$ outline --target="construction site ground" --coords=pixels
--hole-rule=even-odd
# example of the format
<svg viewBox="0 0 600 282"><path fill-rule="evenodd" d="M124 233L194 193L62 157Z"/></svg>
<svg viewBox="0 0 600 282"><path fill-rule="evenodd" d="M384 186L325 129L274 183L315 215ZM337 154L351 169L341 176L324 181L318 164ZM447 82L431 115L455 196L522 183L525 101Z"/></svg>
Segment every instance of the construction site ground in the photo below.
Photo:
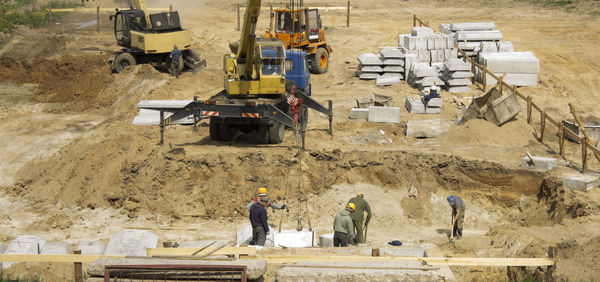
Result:
<svg viewBox="0 0 600 282"><path fill-rule="evenodd" d="M206 99L223 89L222 59L230 43L239 39L234 0L210 1L184 0L171 3L180 12L183 25L193 31L193 46L207 61L207 68L196 75L186 71L178 80L148 65L135 66L119 74L110 74L106 59L117 48L108 15L103 13L100 33L86 23L95 19L95 14L77 13L64 14L57 24L34 30L20 28L11 35L0 35L0 242L7 244L18 235L34 234L48 241L64 240L75 245L82 240L106 239L125 228L147 229L159 235L162 241L189 241L209 239L234 239L235 231L248 223L245 206L259 186L268 187L271 200L289 205L289 212L269 212L270 223L276 227L283 215L283 229L295 229L297 213L298 161L303 171L303 226L308 227L307 218L318 234L331 233L333 217L356 192L363 192L374 213L368 232L368 246L383 247L390 240L401 240L405 245L426 248L429 256L472 257L546 257L549 244L558 244L560 258L555 275L573 280L598 278L600 253L600 189L584 192L565 190L559 177L565 173L578 173L581 166L581 145L566 141L566 158L558 157L558 136L549 124L543 144L539 142L539 116L529 126L524 110L513 120L500 127L484 120L471 120L438 138L418 139L405 136L405 121L439 118L452 123L463 111L457 100L468 104L469 98L482 92L477 86L470 94L442 94L444 105L441 115L410 115L403 109L400 125L348 120L348 115L357 98L374 93L393 96L395 106L403 108L405 96L419 94L405 83L388 87L376 87L374 81L362 81L354 77L358 55L396 45L398 33L409 33L415 13L435 27L438 23L492 21L519 51L532 51L540 60L539 86L519 89L557 120L572 118L567 104L572 101L585 123L599 117L600 55L596 48L600 37L600 17L578 14L511 0L489 1L401 1L372 0L352 1L350 28L346 27L346 11L332 9L321 12L326 35L334 51L328 73L311 76L313 98L321 102L333 99L333 136L327 135L328 117L310 110L305 152L297 156L292 131L286 131L285 142L277 145L256 145L256 137L242 134L230 143L210 141L208 121L202 121L197 131L185 126L166 127L164 145L159 145L159 127L130 125L137 112L136 104L142 99ZM9 268L4 273L53 280L73 277L73 265L22 263ZM450 194L460 195L467 204L464 238L451 245L447 239L450 223L450 208L445 199ZM458 280L502 280L523 270L500 267L451 267ZM547 173L526 170L519 167L526 150L533 155L558 158L558 169ZM307 6L346 6L346 1L304 1ZM269 26L268 10L262 10L257 29L261 35ZM589 155L590 174L598 175L600 164ZM121 2L95 1L93 5L121 7ZM166 7L172 2L160 0L147 3L151 7ZM534 267L518 275L533 275Z"/></svg>

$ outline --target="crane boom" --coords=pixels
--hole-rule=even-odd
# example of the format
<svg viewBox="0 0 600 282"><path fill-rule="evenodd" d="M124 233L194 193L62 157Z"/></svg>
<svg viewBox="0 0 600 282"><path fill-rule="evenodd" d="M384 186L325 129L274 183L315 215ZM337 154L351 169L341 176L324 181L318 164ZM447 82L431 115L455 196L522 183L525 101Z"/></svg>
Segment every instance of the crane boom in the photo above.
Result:
<svg viewBox="0 0 600 282"><path fill-rule="evenodd" d="M255 52L254 48L256 41L256 35L255 31L260 11L261 4L261 0L248 0L247 2L245 14L237 56L238 65L245 65L239 78L245 79L249 79L251 78L254 65L254 58Z"/></svg>

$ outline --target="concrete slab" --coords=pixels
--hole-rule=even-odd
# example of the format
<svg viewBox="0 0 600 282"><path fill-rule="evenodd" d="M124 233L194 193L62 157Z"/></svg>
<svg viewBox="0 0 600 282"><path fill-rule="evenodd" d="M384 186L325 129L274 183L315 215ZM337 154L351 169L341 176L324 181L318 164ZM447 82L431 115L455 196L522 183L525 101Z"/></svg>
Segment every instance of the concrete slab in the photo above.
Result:
<svg viewBox="0 0 600 282"><path fill-rule="evenodd" d="M362 73L379 73L383 72L383 68L381 66L365 65L359 65L359 71Z"/></svg>
<svg viewBox="0 0 600 282"><path fill-rule="evenodd" d="M132 125L160 125L160 111L151 110L147 109L141 109L138 113L134 118ZM192 114L188 116L175 121L171 121L171 124L190 125L194 123L194 118ZM172 113L164 113L164 119L172 115Z"/></svg>
<svg viewBox="0 0 600 282"><path fill-rule="evenodd" d="M158 235L146 230L132 229L126 229L116 234L112 235L105 250L105 255L118 255L141 256L147 256L146 248L156 248L158 241Z"/></svg>
<svg viewBox="0 0 600 282"><path fill-rule="evenodd" d="M433 62L432 61L431 66L438 74L443 71L443 70L445 66L443 62Z"/></svg>
<svg viewBox="0 0 600 282"><path fill-rule="evenodd" d="M381 76L379 73L365 73L359 72L359 75L358 75L361 80L373 80Z"/></svg>
<svg viewBox="0 0 600 282"><path fill-rule="evenodd" d="M453 78L455 79L450 79L446 81L446 84L449 86L461 86L472 85L472 82L469 80L465 78Z"/></svg>
<svg viewBox="0 0 600 282"><path fill-rule="evenodd" d="M274 246L291 247L313 247L317 245L315 231L301 230L303 231L289 230L283 230L279 233L275 234L274 239Z"/></svg>
<svg viewBox="0 0 600 282"><path fill-rule="evenodd" d="M584 191L588 191L595 187L598 179L596 177L585 175L563 175L563 186L573 190Z"/></svg>
<svg viewBox="0 0 600 282"><path fill-rule="evenodd" d="M405 53L402 48L392 47L384 47L379 52L383 59L383 60L388 59L399 59L404 58L406 54Z"/></svg>
<svg viewBox="0 0 600 282"><path fill-rule="evenodd" d="M422 101L420 97L407 97L405 101L405 106L408 112L412 114L424 114L425 112L425 106Z"/></svg>
<svg viewBox="0 0 600 282"><path fill-rule="evenodd" d="M451 72L456 71L470 71L471 69L471 64L463 61L462 59L450 59L452 60L447 60L445 63L447 70Z"/></svg>
<svg viewBox="0 0 600 282"><path fill-rule="evenodd" d="M531 74L513 73L509 73L504 77L504 81L511 85L524 86L537 86L538 78L538 74ZM486 85L495 85L498 81L492 77L488 74L486 74ZM478 78L478 82L482 82L482 74ZM498 76L502 76L502 73L494 73Z"/></svg>
<svg viewBox="0 0 600 282"><path fill-rule="evenodd" d="M526 156L522 158L522 162L521 166L525 168L531 168L537 170L545 171L549 171L557 167L557 159L553 158L541 157L533 156L533 162L532 164L530 158Z"/></svg>
<svg viewBox="0 0 600 282"><path fill-rule="evenodd" d="M376 85L379 86L389 86L395 84L400 84L402 81L402 77L400 76L381 76L376 79Z"/></svg>
<svg viewBox="0 0 600 282"><path fill-rule="evenodd" d="M484 31L457 31L455 35L456 35L456 40L460 42L461 41L498 41L503 39L502 33L498 30L486 30Z"/></svg>
<svg viewBox="0 0 600 282"><path fill-rule="evenodd" d="M85 254L96 255L104 254L105 249L105 245L103 242L99 241L81 241L77 247L77 250L81 250L81 254Z"/></svg>
<svg viewBox="0 0 600 282"><path fill-rule="evenodd" d="M435 33L433 29L429 27L412 27L411 31L411 35L414 36L423 36L434 35Z"/></svg>
<svg viewBox="0 0 600 282"><path fill-rule="evenodd" d="M55 255L64 254L71 254L72 250L71 245L66 242L46 242L43 247L41 253L42 254L51 254Z"/></svg>
<svg viewBox="0 0 600 282"><path fill-rule="evenodd" d="M449 79L456 78L469 78L474 77L474 74L469 71L447 71L446 69L446 73L442 76L449 78Z"/></svg>
<svg viewBox="0 0 600 282"><path fill-rule="evenodd" d="M372 106L367 109L369 109L368 122L381 122L400 123L400 108L396 107L384 107Z"/></svg>
<svg viewBox="0 0 600 282"><path fill-rule="evenodd" d="M252 229L251 225L248 224L242 228L237 230L236 237L236 246L238 246L244 244L249 244L252 238ZM271 228L270 233L270 234L266 236L265 248L266 247L270 247L274 246L274 237L277 232L277 231Z"/></svg>
<svg viewBox="0 0 600 282"><path fill-rule="evenodd" d="M444 60L447 61L447 60L456 59L458 56L458 52L456 48L450 48L448 49L444 49Z"/></svg>
<svg viewBox="0 0 600 282"><path fill-rule="evenodd" d="M247 266L248 279L253 280L261 279L266 270L266 260L247 260L243 259L237 260L183 260L148 258L149 259L139 258L110 258L104 257L88 265L87 270L88 275L93 276L104 276L105 265L243 265Z"/></svg>
<svg viewBox="0 0 600 282"><path fill-rule="evenodd" d="M383 77L396 77L400 79L401 80L405 79L404 78L403 74L398 72L390 72L388 73L384 73L380 76Z"/></svg>
<svg viewBox="0 0 600 282"><path fill-rule="evenodd" d="M427 120L411 121L407 122L406 136L418 138L431 138L440 136L448 132L451 126L450 123L443 122L439 119L433 119L431 120Z"/></svg>
<svg viewBox="0 0 600 282"><path fill-rule="evenodd" d="M497 53L498 51L498 47L496 42L490 41L484 41L480 43L480 53Z"/></svg>
<svg viewBox="0 0 600 282"><path fill-rule="evenodd" d="M36 236L32 235L20 235L10 243L4 252L4 254L39 254L43 248L45 244L44 240ZM3 270L9 267L15 263L13 262L2 262L1 266Z"/></svg>
<svg viewBox="0 0 600 282"><path fill-rule="evenodd" d="M392 72L403 73L404 71L404 67L400 66L387 66L383 67L383 72Z"/></svg>
<svg viewBox="0 0 600 282"><path fill-rule="evenodd" d="M526 73L532 73L537 74L540 70L540 61L530 52L504 52L500 53L489 53L481 55L482 62L491 72L506 73L517 73L521 74Z"/></svg>
<svg viewBox="0 0 600 282"><path fill-rule="evenodd" d="M437 72L431 67L426 64L413 64L411 71L414 77L418 78L427 77L434 77L438 76L438 72Z"/></svg>
<svg viewBox="0 0 600 282"><path fill-rule="evenodd" d="M465 22L463 23L454 23L450 24L449 29L453 31L468 31L487 30L493 30L497 28L493 22Z"/></svg>
<svg viewBox="0 0 600 282"><path fill-rule="evenodd" d="M372 53L363 53L357 58L360 64L365 65L381 65L382 63L382 61L380 57Z"/></svg>
<svg viewBox="0 0 600 282"><path fill-rule="evenodd" d="M478 52L481 45L481 43L479 42L466 42L462 41L464 42L458 42L458 47L463 50L466 51L474 51L477 50Z"/></svg>
<svg viewBox="0 0 600 282"><path fill-rule="evenodd" d="M514 52L514 47L512 42L510 41L499 41L498 43L497 41L498 52Z"/></svg>
<svg viewBox="0 0 600 282"><path fill-rule="evenodd" d="M405 62L404 58L402 59L384 59L383 61L383 65L386 66L404 66L405 64Z"/></svg>
<svg viewBox="0 0 600 282"><path fill-rule="evenodd" d="M349 119L368 119L368 112L369 112L368 108L352 108L350 112Z"/></svg>
<svg viewBox="0 0 600 282"><path fill-rule="evenodd" d="M415 80L415 84L422 86L431 86L435 85L437 86L441 86L445 85L445 82L441 79L438 77L426 77L419 79Z"/></svg>
<svg viewBox="0 0 600 282"><path fill-rule="evenodd" d="M333 247L333 239L334 233L327 233L329 234L324 234L319 236L319 245L322 247Z"/></svg>
<svg viewBox="0 0 600 282"><path fill-rule="evenodd" d="M447 91L451 93L463 93L470 92L473 90L468 86L452 86L447 88Z"/></svg>

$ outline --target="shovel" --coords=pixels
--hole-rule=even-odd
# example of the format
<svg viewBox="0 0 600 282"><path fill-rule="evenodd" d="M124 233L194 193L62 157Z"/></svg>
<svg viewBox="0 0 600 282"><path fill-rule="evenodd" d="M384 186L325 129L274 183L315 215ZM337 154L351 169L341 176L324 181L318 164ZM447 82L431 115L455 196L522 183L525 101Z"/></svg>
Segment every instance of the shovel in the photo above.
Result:
<svg viewBox="0 0 600 282"><path fill-rule="evenodd" d="M449 243L454 244L453 236L454 224L451 224L450 228L450 232ZM452 221L454 222L454 216Z"/></svg>

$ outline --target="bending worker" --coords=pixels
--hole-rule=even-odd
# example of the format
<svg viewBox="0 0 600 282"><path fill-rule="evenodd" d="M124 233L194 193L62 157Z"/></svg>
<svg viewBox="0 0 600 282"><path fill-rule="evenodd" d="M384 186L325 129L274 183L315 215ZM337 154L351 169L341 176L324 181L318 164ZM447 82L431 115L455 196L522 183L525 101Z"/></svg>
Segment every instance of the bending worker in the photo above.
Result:
<svg viewBox="0 0 600 282"><path fill-rule="evenodd" d="M268 193L267 194L267 189L263 187L259 187L261 188L258 188L257 194L250 202L247 206L249 212L253 204L259 202L260 197L267 197ZM282 210L286 208L285 204L281 206L275 203L269 201L266 206L266 207L270 207L274 209L278 209Z"/></svg>
<svg viewBox="0 0 600 282"><path fill-rule="evenodd" d="M266 241L266 237L269 233L268 219L267 216L266 206L269 200L266 196L262 196L264 197L260 197L260 200L252 205L250 211L250 219L252 227L252 238L250 242L250 245L264 246Z"/></svg>
<svg viewBox="0 0 600 282"><path fill-rule="evenodd" d="M334 218L334 225L333 223L334 231L334 235L333 239L334 247L346 247L350 239L354 237L354 229L351 217L350 216L355 210L355 206L352 202L346 205L345 209L339 212Z"/></svg>
<svg viewBox="0 0 600 282"><path fill-rule="evenodd" d="M367 211L367 217L364 225L367 226L371 218L371 210L370 206L366 200L364 200L364 196L362 192L359 192L356 197L351 198L348 203L352 203L356 206L355 211L351 215L352 221L357 235L355 239L355 243L365 243L365 239L363 233L363 228L364 212Z"/></svg>
<svg viewBox="0 0 600 282"><path fill-rule="evenodd" d="M452 208L452 221L451 221L453 236L457 239L462 239L462 233L466 206L462 198L454 195L447 196L447 200Z"/></svg>

